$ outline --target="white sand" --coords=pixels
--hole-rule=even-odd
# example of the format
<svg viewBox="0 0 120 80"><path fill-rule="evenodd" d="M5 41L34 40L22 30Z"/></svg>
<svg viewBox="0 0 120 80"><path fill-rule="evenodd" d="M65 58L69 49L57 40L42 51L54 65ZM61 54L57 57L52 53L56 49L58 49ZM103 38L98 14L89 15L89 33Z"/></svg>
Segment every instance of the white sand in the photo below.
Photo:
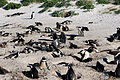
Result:
<svg viewBox="0 0 120 80"><path fill-rule="evenodd" d="M100 50L109 49L115 49L119 46L120 42L116 42L110 43L107 41L105 37L107 37L115 32L116 32L116 27L119 27L120 25L120 15L110 14L102 14L107 8L112 6L114 5L107 5L103 6L101 5L97 5L95 9L94 9L89 12L83 12L83 10L75 8L76 7L71 7L70 10L73 10L79 13L79 14L80 15L66 18L59 18L51 17L49 14L52 12L45 12L42 14L40 14L37 12L41 10L41 8L37 8L41 5L37 4L32 4L32 5L25 7L23 7L17 10L11 10L5 11L7 10L0 9L0 26L7 24L11 24L13 25L3 28L1 26L0 30L3 30L7 32L13 33L13 35L8 37L2 37L0 38L0 42L8 41L12 39L16 32L24 33L22 32L26 31L17 25L19 25L23 27L26 27L30 25L35 25L34 21L35 22L38 21L43 23L43 26L40 27L41 30L44 30L44 27L49 27L54 28L57 21L60 22L64 21L65 20L71 20L74 22L69 26L73 31L66 32L66 34L77 34L77 31L76 26L86 26L91 30L87 32L85 32L85 37L80 37L73 41L67 41L67 47L62 49L62 50L65 54L69 54L71 53L76 54L81 50L77 49L72 49L66 48L69 46L68 42L73 42L79 45L80 46L84 44L83 42L84 40L93 39L97 39L99 42L101 46L97 48ZM73 64L77 65L72 68L74 69L76 74L78 75L78 73L82 74L82 76L80 80L103 80L105 75L96 71L89 67L85 67L88 66L95 66L97 61L99 61L103 64L105 65L105 69L108 71L112 70L113 71L115 70L116 66L117 65L109 65L103 62L102 58L106 57L112 60L113 58L113 56L106 53L107 52L97 53L92 53L91 56L93 59L93 61L88 63L83 63L76 60L71 57L66 56L61 58L53 58L48 52L44 52L38 51L37 53L27 54L23 54L19 57L18 58L13 60L9 59L4 59L2 58L10 54L8 51L17 50L21 50L25 47L19 47L19 46L14 49L13 46L13 44L9 43L11 44L8 44L7 48L1 48L0 51L2 56L0 56L0 66L1 66L8 70L13 72L12 74L0 75L0 80L13 80L12 77L16 75L18 77L14 79L17 80L30 80L30 78L28 78L22 74L22 71L26 71L30 69L27 67L28 63L32 64L40 61L41 57L44 56L47 58L49 66L50 65L51 65L51 69L48 73L46 77L46 79L44 78L39 78L39 80L56 80L60 80L57 76L55 72L59 70L62 74L65 74L67 70L67 67L56 65L57 63L65 61L66 62L71 63L75 63ZM25 37L26 42L30 40L31 39L33 39L37 41L39 40L37 39L45 39L40 37L40 34L34 34L31 36ZM4 16L9 15L17 12L22 12L26 13L20 16L10 17L6 17ZM30 20L30 15L32 12L33 10L36 14L35 19ZM56 10L56 8L51 8L52 11ZM93 24L88 24L88 22L93 22ZM45 38L49 38L47 37L45 37Z"/></svg>

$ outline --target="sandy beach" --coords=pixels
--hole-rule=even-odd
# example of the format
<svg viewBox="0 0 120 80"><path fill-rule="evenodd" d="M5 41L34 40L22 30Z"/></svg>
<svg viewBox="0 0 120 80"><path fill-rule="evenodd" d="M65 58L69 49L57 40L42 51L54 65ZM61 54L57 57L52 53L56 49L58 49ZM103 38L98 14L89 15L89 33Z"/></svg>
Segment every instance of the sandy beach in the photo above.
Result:
<svg viewBox="0 0 120 80"><path fill-rule="evenodd" d="M81 76L82 77L77 80L119 80L120 78L115 78L115 79L112 77L108 78L105 74L101 72L97 72L97 71L87 66L95 66L97 61L101 62L105 67L105 72L111 71L115 71L117 65L106 64L103 60L103 58L108 58L108 60L112 60L114 59L113 55L107 54L107 52L101 52L99 51L110 49L116 49L120 46L120 42L108 42L105 37L108 37L114 33L116 32L116 28L120 26L120 16L118 13L117 15L113 13L111 14L103 14L108 8L112 7L119 8L119 6L111 5L113 4L99 5L95 5L95 8L89 12L83 12L84 10L83 9L79 9L76 7L69 7L66 9L73 10L78 13L79 13L79 15L71 17L63 18L57 17L53 17L50 15L54 10L58 10L59 9L54 7L49 9L53 11L51 12L47 12L47 11L41 14L37 13L43 8L39 8L40 4L31 4L31 5L24 7L19 8L21 9L10 10L6 10L0 9L0 31L4 31L8 33L13 33L7 37L0 36L0 43L4 42L8 42L7 46L4 48L0 48L0 66L6 69L11 72L4 75L0 75L0 80L32 80L32 79L26 76L21 72L25 71L29 71L31 69L26 65L30 64L39 63L43 56L45 56L47 60L47 62L50 68L50 70L46 70L45 75L33 80L63 80L57 76L56 71L58 71L62 74L66 73L68 69L67 66L57 65L57 64L61 62L72 63L74 64L73 69L74 69L77 76ZM23 50L26 46L15 46L14 48L15 43L8 43L16 37L16 32L20 33L24 33L28 29L24 29L30 25L35 25L35 22L39 22L43 23L43 26L38 26L38 28L42 31L44 31L45 27L49 27L54 28L56 27L56 22L62 22L66 20L69 20L74 21L69 25L68 25L71 31L66 31L65 33L66 35L73 34L78 34L78 32L76 27L79 26L85 26L89 28L89 31L86 31L84 37L76 37L75 40L67 40L65 47L61 49L62 52L67 55L72 54L80 56L77 53L82 49L88 48L83 41L91 39L94 40L96 39L100 45L97 48L99 52L97 53L94 52L90 54L90 57L94 59L91 62L85 63L79 61L70 56L65 56L58 58L54 58L51 54L51 52L41 51L39 49L39 51L27 54L20 54L19 58L11 59L4 59L4 57L9 55L11 51L15 50L19 51ZM50 34L44 33L35 33L33 34L25 37L24 36L25 42L27 42L32 39L35 41L47 42L49 43L52 41L47 41L43 40L46 39L53 40L49 37L47 36ZM69 49L69 42L72 42L78 45L78 46L82 46L84 48L76 49ZM13 14L19 12L20 12L24 13L23 15L10 17L5 16ZM35 19L30 19L30 16L33 11L35 12ZM4 27L2 26L7 24L11 25L7 26ZM89 22L94 22L90 25ZM42 38L41 35L46 35ZM69 36L66 37L69 38Z"/></svg>

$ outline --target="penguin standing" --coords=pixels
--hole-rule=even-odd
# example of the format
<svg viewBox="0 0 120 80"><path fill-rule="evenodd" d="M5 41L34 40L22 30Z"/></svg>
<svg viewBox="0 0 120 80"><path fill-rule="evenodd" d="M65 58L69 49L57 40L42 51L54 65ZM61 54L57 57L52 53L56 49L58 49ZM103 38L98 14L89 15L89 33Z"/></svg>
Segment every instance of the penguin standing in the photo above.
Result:
<svg viewBox="0 0 120 80"><path fill-rule="evenodd" d="M78 34L79 36L83 36L84 38L84 30L82 30L82 27L77 27L78 29Z"/></svg>
<svg viewBox="0 0 120 80"><path fill-rule="evenodd" d="M76 75L71 65L70 66L69 64L68 69L66 76L66 80L77 80Z"/></svg>
<svg viewBox="0 0 120 80"><path fill-rule="evenodd" d="M45 56L44 58L43 56L40 62L40 69L47 69L45 68L49 69L49 68L47 64Z"/></svg>
<svg viewBox="0 0 120 80"><path fill-rule="evenodd" d="M60 38L60 42L65 43L66 43L66 36L64 32L61 32Z"/></svg>
<svg viewBox="0 0 120 80"><path fill-rule="evenodd" d="M31 19L34 19L35 17L35 12L32 12L31 17Z"/></svg>
<svg viewBox="0 0 120 80"><path fill-rule="evenodd" d="M60 47L60 43L58 39L54 40L53 40L52 44L57 48L58 48Z"/></svg>
<svg viewBox="0 0 120 80"><path fill-rule="evenodd" d="M120 52L116 55L115 56L115 62L117 63L117 67L115 71L115 75L116 77L120 77Z"/></svg>

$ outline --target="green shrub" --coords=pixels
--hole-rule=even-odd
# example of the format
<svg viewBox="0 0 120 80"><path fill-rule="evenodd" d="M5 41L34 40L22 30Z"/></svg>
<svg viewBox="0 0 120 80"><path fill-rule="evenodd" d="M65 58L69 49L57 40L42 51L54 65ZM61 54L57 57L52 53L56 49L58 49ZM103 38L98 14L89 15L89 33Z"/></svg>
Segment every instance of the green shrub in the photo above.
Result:
<svg viewBox="0 0 120 80"><path fill-rule="evenodd" d="M53 11L49 9L48 12L52 12Z"/></svg>
<svg viewBox="0 0 120 80"><path fill-rule="evenodd" d="M67 17L77 15L79 14L74 12L76 11L71 11L65 12L64 10L60 10L58 11L54 11L52 14L53 17Z"/></svg>
<svg viewBox="0 0 120 80"><path fill-rule="evenodd" d="M5 0L0 0L0 7L2 7L7 4L7 1Z"/></svg>
<svg viewBox="0 0 120 80"><path fill-rule="evenodd" d="M23 0L22 2L23 6L27 6L36 1L34 0Z"/></svg>
<svg viewBox="0 0 120 80"><path fill-rule="evenodd" d="M22 2L23 6L27 6L31 3L27 2L23 2L23 4Z"/></svg>
<svg viewBox="0 0 120 80"><path fill-rule="evenodd" d="M76 2L76 6L84 8L82 9L93 9L94 7L93 3L91 2L93 1L91 1L80 0ZM82 7L82 6L83 6L84 7Z"/></svg>
<svg viewBox="0 0 120 80"><path fill-rule="evenodd" d="M109 11L114 11L118 9L116 8L112 8L114 9L110 9Z"/></svg>
<svg viewBox="0 0 120 80"><path fill-rule="evenodd" d="M87 1L83 7L83 9L93 9L94 7L93 3L91 1Z"/></svg>
<svg viewBox="0 0 120 80"><path fill-rule="evenodd" d="M62 0L48 0L46 1L45 1L43 5L40 6L42 7L53 7L54 6L59 2L64 1Z"/></svg>
<svg viewBox="0 0 120 80"><path fill-rule="evenodd" d="M9 3L4 9L8 10L11 9L17 9L21 7L21 4L13 3Z"/></svg>
<svg viewBox="0 0 120 80"><path fill-rule="evenodd" d="M45 0L37 0L35 1L41 3L47 1Z"/></svg>
<svg viewBox="0 0 120 80"><path fill-rule="evenodd" d="M116 5L120 5L120 0L114 0Z"/></svg>
<svg viewBox="0 0 120 80"><path fill-rule="evenodd" d="M76 2L76 6L80 7L84 5L85 5L85 0L80 0Z"/></svg>
<svg viewBox="0 0 120 80"><path fill-rule="evenodd" d="M45 1L43 5L40 6L43 7L52 7L57 3L53 1L46 1L46 3Z"/></svg>
<svg viewBox="0 0 120 80"><path fill-rule="evenodd" d="M66 3L65 7L68 7L73 5L69 3Z"/></svg>
<svg viewBox="0 0 120 80"><path fill-rule="evenodd" d="M64 7L68 7L72 5L68 2L70 1L64 1L56 3L56 5L55 6L60 8L61 7L66 6Z"/></svg>
<svg viewBox="0 0 120 80"><path fill-rule="evenodd" d="M97 4L108 4L109 2L109 0L95 0L99 3Z"/></svg>
<svg viewBox="0 0 120 80"><path fill-rule="evenodd" d="M118 10L114 12L116 13L114 14L120 14L120 10Z"/></svg>
<svg viewBox="0 0 120 80"><path fill-rule="evenodd" d="M65 6L65 2L59 2L61 3L57 3L56 6L56 7L60 7L58 8Z"/></svg>
<svg viewBox="0 0 120 80"><path fill-rule="evenodd" d="M48 8L45 8L43 9L37 13L42 13L48 10Z"/></svg>
<svg viewBox="0 0 120 80"><path fill-rule="evenodd" d="M59 10L61 11L54 11L52 14L53 17L64 17L62 16L63 10Z"/></svg>

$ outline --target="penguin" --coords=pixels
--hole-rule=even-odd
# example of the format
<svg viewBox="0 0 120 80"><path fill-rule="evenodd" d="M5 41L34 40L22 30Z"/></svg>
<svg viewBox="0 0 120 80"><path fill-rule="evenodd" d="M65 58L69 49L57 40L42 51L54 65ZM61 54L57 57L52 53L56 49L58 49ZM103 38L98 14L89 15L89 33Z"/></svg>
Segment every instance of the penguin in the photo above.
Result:
<svg viewBox="0 0 120 80"><path fill-rule="evenodd" d="M0 66L0 74L5 75L7 73L9 73L9 71Z"/></svg>
<svg viewBox="0 0 120 80"><path fill-rule="evenodd" d="M4 42L0 43L0 48L5 48L7 46L7 42Z"/></svg>
<svg viewBox="0 0 120 80"><path fill-rule="evenodd" d="M64 80L77 80L76 74L75 73L72 67L72 65L69 65L68 68L68 70L66 74L66 79Z"/></svg>
<svg viewBox="0 0 120 80"><path fill-rule="evenodd" d="M38 70L36 69L34 65L29 65L26 67L30 67L31 68L30 72L31 78L35 79L39 78L38 74Z"/></svg>
<svg viewBox="0 0 120 80"><path fill-rule="evenodd" d="M58 36L56 32L53 32L52 35L53 40L59 39L58 38Z"/></svg>
<svg viewBox="0 0 120 80"><path fill-rule="evenodd" d="M74 40L76 36L77 35L70 35L70 38L67 40Z"/></svg>
<svg viewBox="0 0 120 80"><path fill-rule="evenodd" d="M76 44L69 42L70 46L68 47L71 49L77 49L78 47Z"/></svg>
<svg viewBox="0 0 120 80"><path fill-rule="evenodd" d="M95 68L98 72L103 72L104 70L104 65L102 64L98 61L97 62Z"/></svg>
<svg viewBox="0 0 120 80"><path fill-rule="evenodd" d="M84 38L84 30L83 32L82 27L77 27L78 29L78 34L79 36L83 36Z"/></svg>
<svg viewBox="0 0 120 80"><path fill-rule="evenodd" d="M16 58L20 56L20 52L16 51L12 51L12 54L11 54L7 56L3 58L6 59Z"/></svg>
<svg viewBox="0 0 120 80"><path fill-rule="evenodd" d="M49 27L45 27L45 32L48 33L55 32Z"/></svg>
<svg viewBox="0 0 120 80"><path fill-rule="evenodd" d="M45 56L44 58L43 56L40 62L40 69L49 69Z"/></svg>
<svg viewBox="0 0 120 80"><path fill-rule="evenodd" d="M66 43L66 36L64 32L61 32L60 37L60 42L62 43Z"/></svg>
<svg viewBox="0 0 120 80"><path fill-rule="evenodd" d="M61 25L59 22L56 22L56 28L59 29L60 29Z"/></svg>
<svg viewBox="0 0 120 80"><path fill-rule="evenodd" d="M31 17L31 19L34 19L35 17L35 12L32 12Z"/></svg>
<svg viewBox="0 0 120 80"><path fill-rule="evenodd" d="M58 39L54 40L53 40L52 44L57 48L60 47L60 43Z"/></svg>
<svg viewBox="0 0 120 80"><path fill-rule="evenodd" d="M96 49L95 47L89 47L88 49L84 49L77 53L80 54L82 56L81 59L81 61L86 62L92 61L92 58L89 58L90 53L92 53L94 49ZM96 51L97 51L98 50L96 50Z"/></svg>
<svg viewBox="0 0 120 80"><path fill-rule="evenodd" d="M108 59L106 58L102 58L104 59L102 60L108 64L117 64L117 63L120 59L120 52L119 51L115 51L113 52L109 51L109 54L113 53L111 54L114 55L114 60L112 61L108 61Z"/></svg>
<svg viewBox="0 0 120 80"><path fill-rule="evenodd" d="M44 25L40 22L35 22L36 26L42 26Z"/></svg>
<svg viewBox="0 0 120 80"><path fill-rule="evenodd" d="M115 72L115 76L118 77L120 77L120 61L119 61L116 68Z"/></svg>
<svg viewBox="0 0 120 80"><path fill-rule="evenodd" d="M60 52L60 49L59 49L55 47L53 48L55 49L52 54L52 55L55 59L57 57L62 57L64 55L61 50Z"/></svg>

